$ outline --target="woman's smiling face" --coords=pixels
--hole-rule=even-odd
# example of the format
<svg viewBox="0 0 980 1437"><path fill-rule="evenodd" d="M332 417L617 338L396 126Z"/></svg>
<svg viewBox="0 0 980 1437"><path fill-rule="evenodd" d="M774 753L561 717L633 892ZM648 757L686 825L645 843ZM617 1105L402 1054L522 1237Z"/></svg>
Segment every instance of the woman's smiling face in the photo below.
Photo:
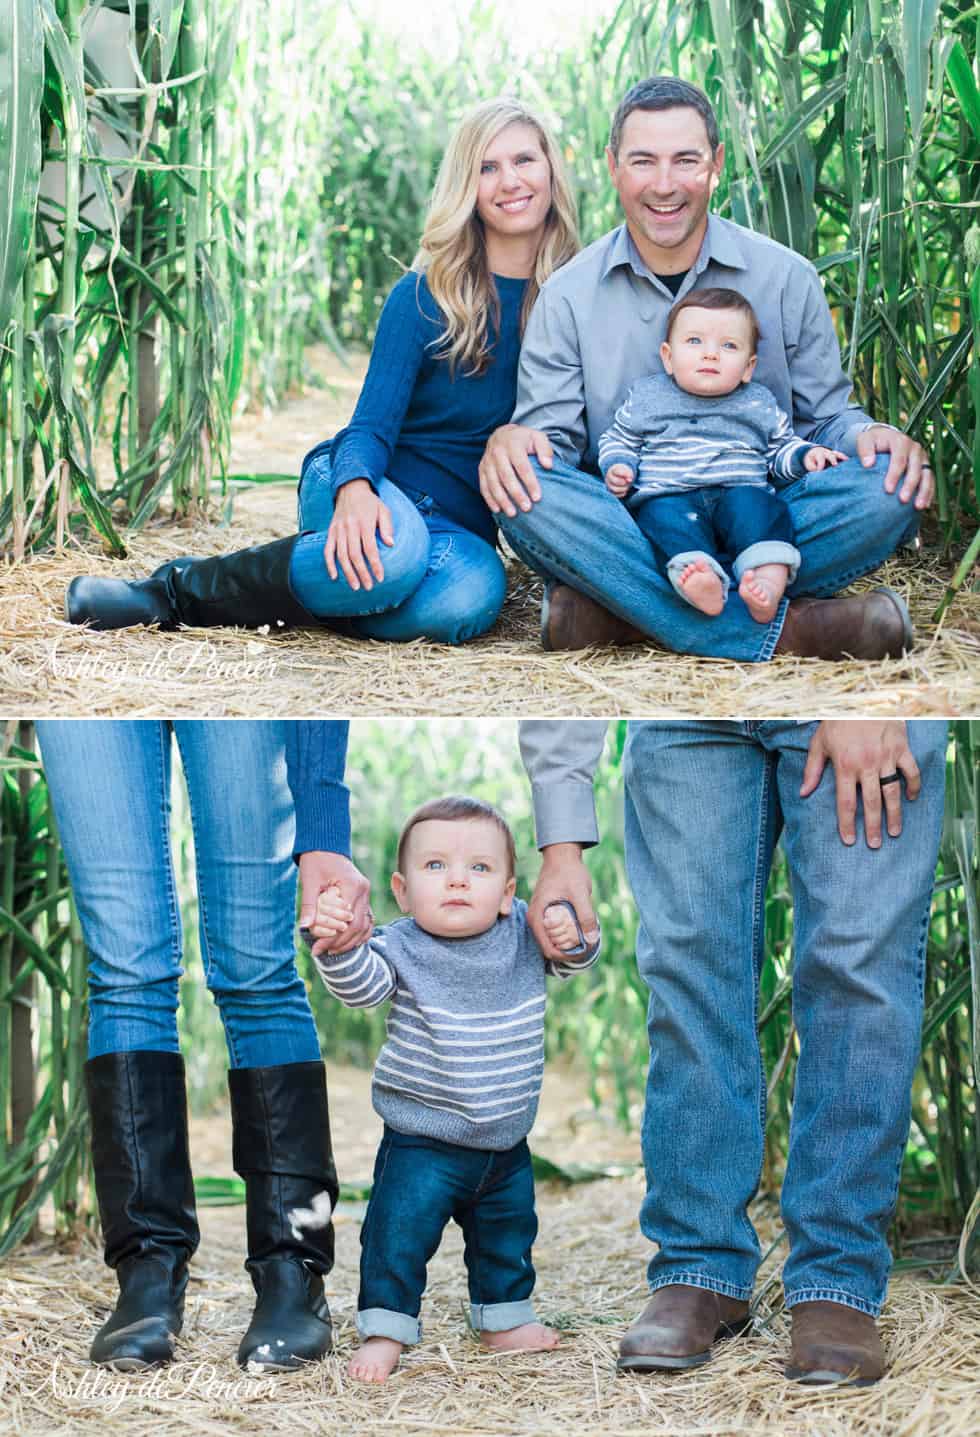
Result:
<svg viewBox="0 0 980 1437"><path fill-rule="evenodd" d="M551 205L551 171L537 130L531 124L515 121L505 127L486 147L481 165L475 210L487 230L501 236L525 236L543 228Z"/></svg>

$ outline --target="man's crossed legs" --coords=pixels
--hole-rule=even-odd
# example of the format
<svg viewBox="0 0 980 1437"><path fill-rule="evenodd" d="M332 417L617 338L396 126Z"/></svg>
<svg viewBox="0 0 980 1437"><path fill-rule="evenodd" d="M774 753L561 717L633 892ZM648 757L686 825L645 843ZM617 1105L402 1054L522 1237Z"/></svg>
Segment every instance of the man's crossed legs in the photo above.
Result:
<svg viewBox="0 0 980 1437"><path fill-rule="evenodd" d="M555 458L549 471L531 458L543 495L528 511L497 518L512 549L536 572L587 598L616 619L612 626L600 623L592 631L576 610L569 643L556 613L550 638L551 647L581 647L583 642L613 642L617 633L650 638L673 651L752 662L769 660L778 651L828 658L897 656L912 645L911 627L903 602L889 590L816 604L882 564L899 546L915 536L920 513L883 489L888 456L883 455L867 470L856 459L794 481L778 491L790 509L802 566L771 622L758 624L737 593L732 593L721 615L707 616L685 602L656 568L648 542L623 504L607 491L601 480Z"/></svg>

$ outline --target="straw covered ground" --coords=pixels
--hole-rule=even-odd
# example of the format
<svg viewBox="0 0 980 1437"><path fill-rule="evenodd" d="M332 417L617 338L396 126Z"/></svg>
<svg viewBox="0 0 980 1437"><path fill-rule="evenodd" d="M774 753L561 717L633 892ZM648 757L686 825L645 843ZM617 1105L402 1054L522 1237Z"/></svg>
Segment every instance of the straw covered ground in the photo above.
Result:
<svg viewBox="0 0 980 1437"><path fill-rule="evenodd" d="M194 1264L178 1363L156 1375L113 1376L86 1365L92 1326L108 1309L114 1282L91 1241L59 1245L48 1239L18 1250L0 1273L0 1432L96 1434L110 1424L119 1437L230 1433L440 1434L560 1437L586 1430L597 1437L682 1437L777 1433L790 1437L966 1437L980 1428L980 1303L972 1293L906 1279L894 1281L882 1325L891 1369L875 1389L817 1392L785 1382L782 1372L789 1332L773 1285L762 1295L755 1332L730 1345L705 1369L670 1378L617 1375L614 1364L619 1332L643 1304L645 1250L635 1219L642 1188L636 1135L624 1135L604 1110L592 1110L574 1073L551 1071L531 1146L559 1163L621 1164L627 1175L570 1186L539 1184L538 1303L541 1316L562 1330L561 1346L551 1355L484 1356L464 1326L465 1290L458 1230L449 1231L430 1269L423 1341L384 1388L364 1388L348 1379L344 1366L354 1344L358 1223L364 1205L342 1204L337 1223L338 1262L327 1287L336 1323L336 1354L302 1374L261 1379L240 1375L232 1357L251 1305L243 1263L243 1209L204 1209L203 1240ZM331 1069L331 1104L335 1149L344 1180L367 1178L380 1126L369 1105L367 1073ZM229 1173L230 1133L223 1115L192 1124L192 1148L198 1173ZM759 1202L755 1215L764 1243L775 1233L773 1208Z"/></svg>
<svg viewBox="0 0 980 1437"><path fill-rule="evenodd" d="M906 596L916 626L918 645L908 658L877 663L826 663L785 658L763 666L675 655L647 645L564 654L545 654L537 639L541 584L523 565L511 559L509 595L501 620L487 638L458 649L422 642L399 646L345 639L319 629L268 635L231 629L90 633L63 621L63 590L81 572L140 578L165 559L181 553L218 554L290 533L295 525L295 493L288 485L238 491L230 525L159 520L131 540L126 561L106 559L92 540L0 569L0 711L50 715L305 715L312 711L375 715L628 714L762 717L779 714L967 714L980 711L980 591L963 591L938 627L931 620L954 563L931 552L905 553L863 586L886 581ZM363 358L344 368L323 349L310 351L311 366L330 387L309 387L271 415L245 415L236 422L231 472L296 472L305 449L340 426L352 410L364 369Z"/></svg>

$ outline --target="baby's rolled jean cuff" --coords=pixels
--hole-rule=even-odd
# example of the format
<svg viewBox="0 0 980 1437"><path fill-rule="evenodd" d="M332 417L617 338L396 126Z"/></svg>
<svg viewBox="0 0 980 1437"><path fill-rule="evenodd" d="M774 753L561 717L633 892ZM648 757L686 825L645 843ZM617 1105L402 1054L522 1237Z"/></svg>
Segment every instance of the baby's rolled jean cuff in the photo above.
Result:
<svg viewBox="0 0 980 1437"><path fill-rule="evenodd" d="M685 551L670 558L667 565L667 577L677 593L689 603L691 602L680 582L680 575L688 565L698 560L706 562L719 578L723 589L723 600L727 601L730 584L730 577L715 557L704 551Z"/></svg>
<svg viewBox="0 0 980 1437"><path fill-rule="evenodd" d="M800 567L801 557L799 550L788 542L776 540L763 540L752 544L738 555L734 561L733 568L736 579L740 580L747 569L753 569L765 564L785 564L789 570L787 584L792 583L797 576Z"/></svg>
<svg viewBox="0 0 980 1437"><path fill-rule="evenodd" d="M529 1300L515 1302L491 1304L471 1304L470 1310L472 1327L475 1331L498 1332L506 1331L536 1321L536 1316L533 1303Z"/></svg>
<svg viewBox="0 0 980 1437"><path fill-rule="evenodd" d="M360 1338L384 1337L398 1342L406 1346L415 1345L421 1340L422 1325L419 1319L406 1314L379 1308L374 1308L356 1312L356 1328Z"/></svg>

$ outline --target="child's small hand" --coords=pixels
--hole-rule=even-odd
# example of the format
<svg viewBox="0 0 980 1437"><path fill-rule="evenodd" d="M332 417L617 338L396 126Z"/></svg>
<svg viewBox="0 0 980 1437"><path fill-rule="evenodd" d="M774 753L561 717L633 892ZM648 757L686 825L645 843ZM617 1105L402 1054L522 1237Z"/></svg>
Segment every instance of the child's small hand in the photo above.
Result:
<svg viewBox="0 0 980 1437"><path fill-rule="evenodd" d="M339 885L331 885L317 896L314 918L309 930L316 939L330 940L339 936L352 922L353 914L351 908L343 901Z"/></svg>
<svg viewBox="0 0 980 1437"><path fill-rule="evenodd" d="M848 458L845 453L822 446L812 446L804 456L804 466L808 472L816 472L824 469L827 465L834 466Z"/></svg>
<svg viewBox="0 0 980 1437"><path fill-rule="evenodd" d="M618 463L610 466L605 475L605 483L610 492L617 497L623 497L632 485L635 479L635 472L630 466L624 463Z"/></svg>
<svg viewBox="0 0 980 1437"><path fill-rule="evenodd" d="M553 903L545 909L542 920L549 938L556 947L566 952L578 948L581 943L581 938L575 918L564 903Z"/></svg>

